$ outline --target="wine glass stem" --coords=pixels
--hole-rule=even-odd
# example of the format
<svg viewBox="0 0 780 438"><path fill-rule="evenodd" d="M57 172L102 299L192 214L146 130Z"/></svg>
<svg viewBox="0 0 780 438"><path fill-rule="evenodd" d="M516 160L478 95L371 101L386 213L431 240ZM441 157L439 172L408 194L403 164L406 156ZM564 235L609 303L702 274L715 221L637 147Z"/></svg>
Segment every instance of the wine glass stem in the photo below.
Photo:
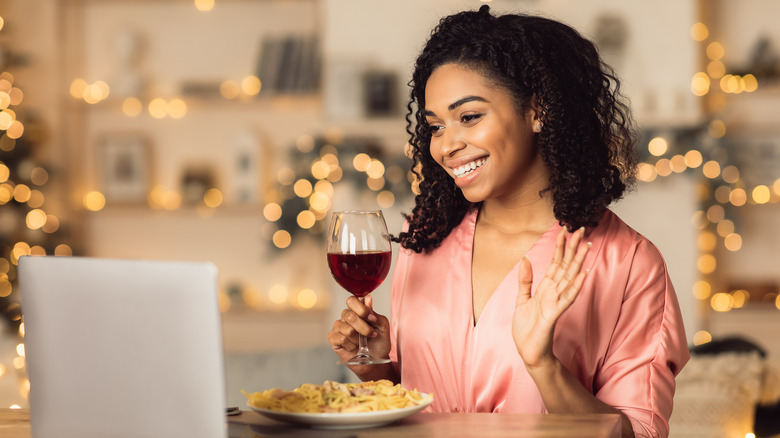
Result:
<svg viewBox="0 0 780 438"><path fill-rule="evenodd" d="M359 348L357 354L358 357L366 357L370 356L369 350L367 342L367 338L363 335L359 333ZM365 297L360 297L359 299L361 303L365 304Z"/></svg>

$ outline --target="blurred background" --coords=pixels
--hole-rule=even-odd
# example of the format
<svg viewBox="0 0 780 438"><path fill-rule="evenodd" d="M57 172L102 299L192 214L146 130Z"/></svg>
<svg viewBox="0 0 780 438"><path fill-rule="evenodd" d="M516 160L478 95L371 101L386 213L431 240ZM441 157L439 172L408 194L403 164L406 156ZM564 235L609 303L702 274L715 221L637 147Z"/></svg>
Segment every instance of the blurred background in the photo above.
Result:
<svg viewBox="0 0 780 438"><path fill-rule="evenodd" d="M415 56L440 16L486 3L478 0L397 0L379 3L354 0L0 0L0 355L0 407L26 406L22 312L14 271L19 256L31 254L213 261L219 269L226 353L246 358L275 357L284 352L314 352L331 364L325 336L348 296L331 279L325 263L323 232L333 209L382 208L392 233L398 232L416 189L404 155L406 86ZM566 22L593 40L621 78L642 131L638 189L613 207L625 221L652 240L663 253L680 300L690 345L702 345L724 336L739 336L760 346L771 360L780 357L779 234L780 203L780 36L780 3L770 0L629 0L495 0L488 2L495 11L539 13ZM389 314L389 280L374 293L378 312Z"/></svg>

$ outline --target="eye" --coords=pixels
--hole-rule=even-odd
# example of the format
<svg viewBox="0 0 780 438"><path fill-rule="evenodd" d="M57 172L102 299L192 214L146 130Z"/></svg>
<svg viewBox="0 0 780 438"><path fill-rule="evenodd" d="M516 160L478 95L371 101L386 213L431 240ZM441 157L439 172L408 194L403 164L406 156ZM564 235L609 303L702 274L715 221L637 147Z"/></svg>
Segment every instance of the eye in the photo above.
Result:
<svg viewBox="0 0 780 438"><path fill-rule="evenodd" d="M461 123L467 124L476 122L477 121L484 115L480 113L476 113L478 114L465 114L461 116Z"/></svg>
<svg viewBox="0 0 780 438"><path fill-rule="evenodd" d="M427 130L430 132L432 136L440 136L444 128L442 124L430 122L426 122L427 126Z"/></svg>

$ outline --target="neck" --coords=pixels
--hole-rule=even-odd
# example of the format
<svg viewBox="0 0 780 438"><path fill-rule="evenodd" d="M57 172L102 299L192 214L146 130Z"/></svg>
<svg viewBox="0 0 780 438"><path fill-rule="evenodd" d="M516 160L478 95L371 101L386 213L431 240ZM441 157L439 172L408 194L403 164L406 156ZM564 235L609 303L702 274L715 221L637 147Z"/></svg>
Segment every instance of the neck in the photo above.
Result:
<svg viewBox="0 0 780 438"><path fill-rule="evenodd" d="M547 230L555 221L552 198L546 193L540 196L538 189L532 193L529 189L524 195L518 196L510 200L493 199L484 201L478 219L481 223L505 234L515 234L535 230Z"/></svg>

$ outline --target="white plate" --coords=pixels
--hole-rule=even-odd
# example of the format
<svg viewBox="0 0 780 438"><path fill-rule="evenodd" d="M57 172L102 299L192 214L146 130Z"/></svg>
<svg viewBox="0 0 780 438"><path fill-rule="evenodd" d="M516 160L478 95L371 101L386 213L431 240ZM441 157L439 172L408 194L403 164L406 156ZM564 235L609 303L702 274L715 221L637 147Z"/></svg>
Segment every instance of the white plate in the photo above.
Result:
<svg viewBox="0 0 780 438"><path fill-rule="evenodd" d="M432 403L434 397L421 393L424 398L420 405L413 406L399 409L367 412L349 413L300 413L282 412L258 408L247 403L250 409L272 419L280 421L319 428L339 429L375 427L388 424L419 412Z"/></svg>

